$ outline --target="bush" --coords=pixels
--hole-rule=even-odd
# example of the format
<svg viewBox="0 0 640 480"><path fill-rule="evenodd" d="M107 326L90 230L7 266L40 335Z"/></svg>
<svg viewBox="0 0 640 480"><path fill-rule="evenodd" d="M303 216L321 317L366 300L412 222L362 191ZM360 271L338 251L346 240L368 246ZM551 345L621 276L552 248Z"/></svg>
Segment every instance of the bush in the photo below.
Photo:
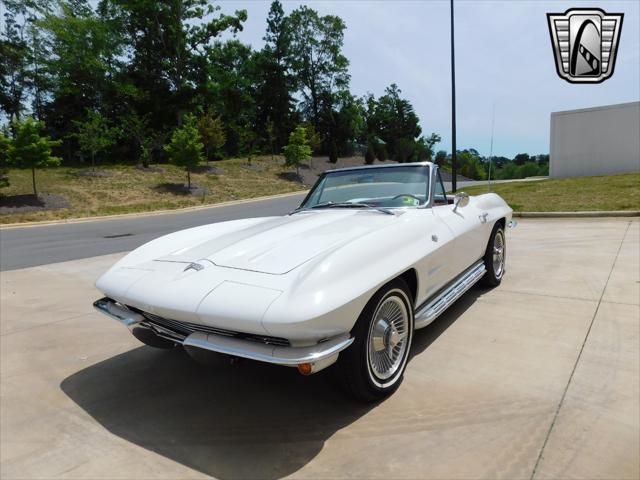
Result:
<svg viewBox="0 0 640 480"><path fill-rule="evenodd" d="M50 137L41 135L41 132L44 128L44 123L37 121L28 116L25 120L12 122L13 136L13 140L9 143L7 151L9 164L17 168L30 168L32 173L33 194L37 197L35 169L51 166L57 166L61 164L61 159L51 155L52 148L61 144L61 142L51 140Z"/></svg>
<svg viewBox="0 0 640 480"><path fill-rule="evenodd" d="M196 123L195 119L192 115L187 115L182 126L174 130L170 143L164 147L169 156L170 162L180 167L184 167L187 173L187 184L189 189L191 189L190 174L190 170L200 162L203 158L203 147Z"/></svg>
<svg viewBox="0 0 640 480"><path fill-rule="evenodd" d="M517 178L524 178L538 175L539 168L537 164L533 162L527 162L516 168L516 174Z"/></svg>
<svg viewBox="0 0 640 480"><path fill-rule="evenodd" d="M369 143L367 146L365 154L365 163L369 165L373 164L375 160L375 157L374 148L373 144Z"/></svg>
<svg viewBox="0 0 640 480"><path fill-rule="evenodd" d="M298 126L290 135L288 145L283 148L283 154L284 154L287 166L295 166L297 174L299 178L299 167L300 163L310 158L312 151L307 140L307 130L302 126Z"/></svg>

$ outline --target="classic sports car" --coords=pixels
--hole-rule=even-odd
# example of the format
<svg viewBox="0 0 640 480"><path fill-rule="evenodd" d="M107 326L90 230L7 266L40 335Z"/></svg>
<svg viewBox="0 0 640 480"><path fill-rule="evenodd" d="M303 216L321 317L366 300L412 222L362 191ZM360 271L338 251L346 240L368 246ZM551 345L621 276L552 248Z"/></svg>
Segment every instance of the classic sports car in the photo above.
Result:
<svg viewBox="0 0 640 480"><path fill-rule="evenodd" d="M505 228L511 225L512 210L497 194L489 193L472 197L464 193L447 197L438 167L429 162L338 169L324 173L298 208L286 216L237 220L201 226L166 235L142 246L125 256L97 281L96 286L107 296L93 303L96 309L124 323L142 343L167 349L181 344L188 350L199 349L281 365L297 367L302 374L312 374L337 362L346 387L359 399L373 402L397 389L408 361L414 330L428 325L475 283L481 280L488 287L498 286L505 272Z"/></svg>

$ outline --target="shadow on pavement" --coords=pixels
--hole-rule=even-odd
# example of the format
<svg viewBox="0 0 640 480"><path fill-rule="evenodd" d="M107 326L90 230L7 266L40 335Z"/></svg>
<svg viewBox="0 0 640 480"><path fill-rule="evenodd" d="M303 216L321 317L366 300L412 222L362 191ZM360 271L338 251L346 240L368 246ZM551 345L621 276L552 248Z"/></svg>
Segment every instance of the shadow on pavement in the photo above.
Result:
<svg viewBox="0 0 640 480"><path fill-rule="evenodd" d="M294 473L311 461L322 449L326 440L339 430L356 421L376 405L358 404L344 394L335 380L333 370L329 369L309 377L303 377L294 369L247 361L232 365L220 360L207 367L195 362L181 349L170 351L156 350L150 347L140 347L101 362L67 377L61 384L63 392L108 430L124 439L203 473L224 479L247 478L277 479ZM411 354L415 356L428 348L483 292L474 288L434 323L416 333Z"/></svg>

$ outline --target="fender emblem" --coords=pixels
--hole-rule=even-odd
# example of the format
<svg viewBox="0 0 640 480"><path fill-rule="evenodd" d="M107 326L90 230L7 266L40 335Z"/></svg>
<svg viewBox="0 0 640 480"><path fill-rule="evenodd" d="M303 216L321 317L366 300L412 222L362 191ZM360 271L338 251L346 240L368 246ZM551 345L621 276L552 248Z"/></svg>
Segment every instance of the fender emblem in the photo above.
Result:
<svg viewBox="0 0 640 480"><path fill-rule="evenodd" d="M204 269L204 266L200 264L196 263L191 263L182 271L184 272L190 269L192 269L198 271Z"/></svg>

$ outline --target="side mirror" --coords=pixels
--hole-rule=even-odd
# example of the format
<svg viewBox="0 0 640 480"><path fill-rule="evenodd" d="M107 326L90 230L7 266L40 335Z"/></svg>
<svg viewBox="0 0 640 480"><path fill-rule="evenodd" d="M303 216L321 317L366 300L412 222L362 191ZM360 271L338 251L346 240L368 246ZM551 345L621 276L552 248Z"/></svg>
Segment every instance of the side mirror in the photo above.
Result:
<svg viewBox="0 0 640 480"><path fill-rule="evenodd" d="M454 207L453 211L455 212L458 208L463 208L468 205L470 199L468 194L464 192L460 192L455 194L454 201Z"/></svg>

